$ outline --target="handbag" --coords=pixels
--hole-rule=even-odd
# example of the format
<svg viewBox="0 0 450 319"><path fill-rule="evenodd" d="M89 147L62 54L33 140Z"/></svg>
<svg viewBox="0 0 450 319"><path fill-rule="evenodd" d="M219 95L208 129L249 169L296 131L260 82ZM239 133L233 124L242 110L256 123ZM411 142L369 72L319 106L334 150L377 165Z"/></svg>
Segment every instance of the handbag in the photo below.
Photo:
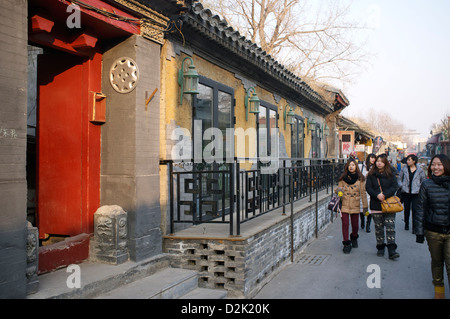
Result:
<svg viewBox="0 0 450 319"><path fill-rule="evenodd" d="M341 213L342 202L341 202L340 198L337 194L333 194L330 201L328 205L328 209L332 211L333 212L337 213Z"/></svg>
<svg viewBox="0 0 450 319"><path fill-rule="evenodd" d="M398 196L391 196L382 201L381 202L382 213L397 213L403 211L403 206ZM377 177L378 183L382 194L382 190L380 182L378 178Z"/></svg>

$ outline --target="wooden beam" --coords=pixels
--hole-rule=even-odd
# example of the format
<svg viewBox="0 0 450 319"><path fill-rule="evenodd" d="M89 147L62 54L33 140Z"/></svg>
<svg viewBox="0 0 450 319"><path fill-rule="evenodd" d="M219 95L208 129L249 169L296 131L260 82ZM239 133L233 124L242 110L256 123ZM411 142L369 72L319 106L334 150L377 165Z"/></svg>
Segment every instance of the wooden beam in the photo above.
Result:
<svg viewBox="0 0 450 319"><path fill-rule="evenodd" d="M31 29L33 33L44 32L50 33L55 23L52 21L37 14L32 17L31 18Z"/></svg>

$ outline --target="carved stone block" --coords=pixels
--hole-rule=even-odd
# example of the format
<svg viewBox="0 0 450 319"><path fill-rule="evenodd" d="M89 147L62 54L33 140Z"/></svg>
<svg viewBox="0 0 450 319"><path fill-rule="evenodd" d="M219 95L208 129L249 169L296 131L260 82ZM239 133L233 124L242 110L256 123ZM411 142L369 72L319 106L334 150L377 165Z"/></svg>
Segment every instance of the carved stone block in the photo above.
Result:
<svg viewBox="0 0 450 319"><path fill-rule="evenodd" d="M120 206L114 205L109 206L103 206L98 209L94 215L94 233L95 241L94 253L97 260L113 264L120 264L128 260L127 235L127 214Z"/></svg>

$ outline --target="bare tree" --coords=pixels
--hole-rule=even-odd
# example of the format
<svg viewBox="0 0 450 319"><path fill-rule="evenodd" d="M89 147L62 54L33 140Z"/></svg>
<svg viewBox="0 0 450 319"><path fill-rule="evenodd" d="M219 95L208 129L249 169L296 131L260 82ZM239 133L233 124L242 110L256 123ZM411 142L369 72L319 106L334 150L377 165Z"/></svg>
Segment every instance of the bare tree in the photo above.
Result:
<svg viewBox="0 0 450 319"><path fill-rule="evenodd" d="M255 43L294 73L309 83L318 82L337 82L341 84L352 79L358 68L368 63L368 55L363 49L363 43L357 43L355 33L364 28L349 20L350 5L342 5L340 0L232 0L215 1L211 0L202 0L205 6L212 9L226 19L230 25Z"/></svg>
<svg viewBox="0 0 450 319"><path fill-rule="evenodd" d="M364 116L354 116L349 118L356 123L362 128L372 132L377 135L382 136L385 140L394 141L401 141L408 144L408 145L413 144L413 136L417 134L412 133L412 131L407 129L405 125L393 118L389 113L377 110L376 112L372 107L366 112Z"/></svg>
<svg viewBox="0 0 450 319"><path fill-rule="evenodd" d="M431 126L431 130L432 134L435 134L442 133L444 137L443 136L444 140L448 140L450 136L450 115L446 114L441 120L440 123L435 123Z"/></svg>

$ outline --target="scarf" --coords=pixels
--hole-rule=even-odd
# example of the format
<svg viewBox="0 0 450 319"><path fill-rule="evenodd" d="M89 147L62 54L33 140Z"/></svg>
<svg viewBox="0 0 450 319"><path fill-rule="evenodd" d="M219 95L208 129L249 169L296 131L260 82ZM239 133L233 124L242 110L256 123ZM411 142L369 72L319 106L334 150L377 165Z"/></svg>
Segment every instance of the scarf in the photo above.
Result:
<svg viewBox="0 0 450 319"><path fill-rule="evenodd" d="M359 177L357 173L352 173L348 172L344 179L344 180L347 184L351 185L355 184Z"/></svg>
<svg viewBox="0 0 450 319"><path fill-rule="evenodd" d="M388 178L388 177L385 172L381 172L383 173L376 171L375 170L374 175L378 178Z"/></svg>

